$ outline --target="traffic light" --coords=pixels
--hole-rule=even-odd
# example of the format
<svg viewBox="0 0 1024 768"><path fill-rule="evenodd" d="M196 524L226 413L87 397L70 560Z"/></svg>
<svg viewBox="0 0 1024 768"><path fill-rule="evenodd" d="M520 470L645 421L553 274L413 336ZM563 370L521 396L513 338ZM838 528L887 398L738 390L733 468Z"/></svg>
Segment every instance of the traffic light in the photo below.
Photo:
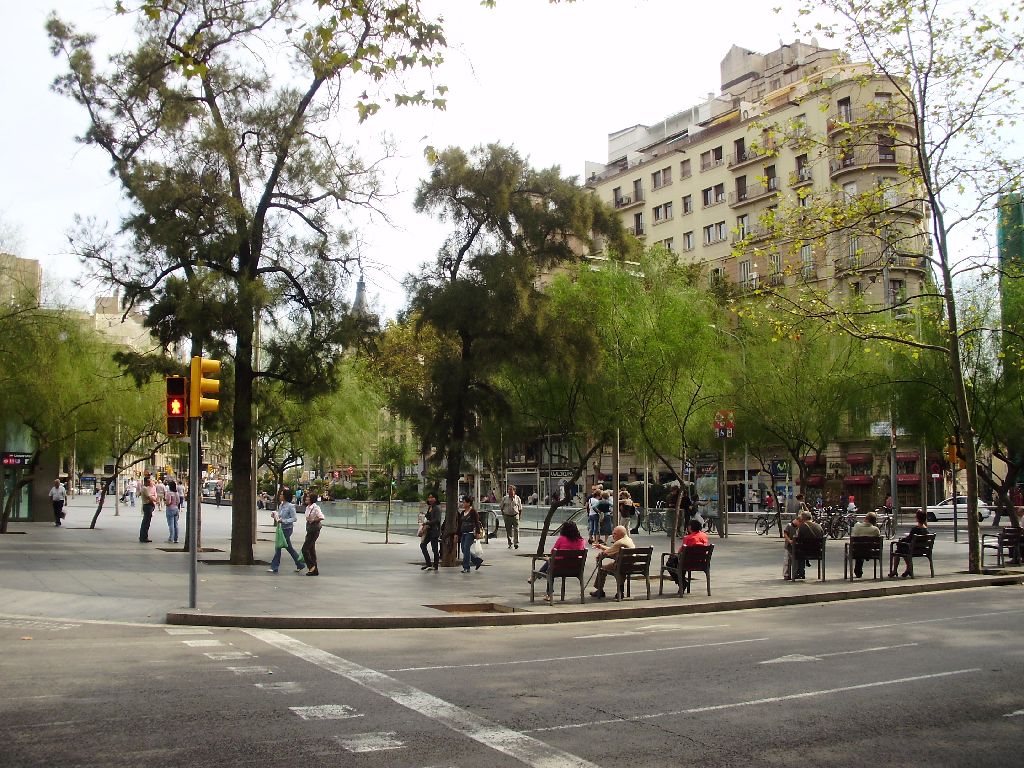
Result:
<svg viewBox="0 0 1024 768"><path fill-rule="evenodd" d="M191 359L190 398L189 412L193 418L201 418L205 413L214 412L219 409L219 400L205 397L203 395L220 393L220 380L203 377L207 374L216 375L220 372L221 364L219 360L208 359L196 356Z"/></svg>
<svg viewBox="0 0 1024 768"><path fill-rule="evenodd" d="M948 440L945 449L945 458L952 469L966 469L966 462L961 458L959 454L961 447L958 436L953 435Z"/></svg>
<svg viewBox="0 0 1024 768"><path fill-rule="evenodd" d="M181 376L167 376L166 381L166 434L170 437L188 436L188 404L186 396L187 380Z"/></svg>

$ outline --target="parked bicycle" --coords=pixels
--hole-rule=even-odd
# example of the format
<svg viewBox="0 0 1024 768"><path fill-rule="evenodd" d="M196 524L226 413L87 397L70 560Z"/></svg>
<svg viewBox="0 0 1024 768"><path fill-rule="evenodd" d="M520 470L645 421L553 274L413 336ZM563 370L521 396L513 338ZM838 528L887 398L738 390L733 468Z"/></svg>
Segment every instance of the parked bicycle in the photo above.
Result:
<svg viewBox="0 0 1024 768"><path fill-rule="evenodd" d="M759 515L755 520L754 528L757 535L766 535L773 527L778 527L781 532L781 511L777 511L770 515L765 513Z"/></svg>
<svg viewBox="0 0 1024 768"><path fill-rule="evenodd" d="M665 532L666 511L664 501L658 501L654 508L647 508L644 512L643 518L640 525L647 533Z"/></svg>

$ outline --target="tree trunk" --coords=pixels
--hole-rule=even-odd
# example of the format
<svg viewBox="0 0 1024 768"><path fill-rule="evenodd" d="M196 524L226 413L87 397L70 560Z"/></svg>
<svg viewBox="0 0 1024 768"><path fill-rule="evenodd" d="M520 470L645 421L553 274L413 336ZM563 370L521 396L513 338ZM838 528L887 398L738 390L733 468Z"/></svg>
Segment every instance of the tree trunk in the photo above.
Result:
<svg viewBox="0 0 1024 768"><path fill-rule="evenodd" d="M102 478L102 484L100 496L96 509L89 526L91 530L96 528L97 521L102 511L109 486L116 476L116 474L113 476ZM115 494L117 493L117 489L115 487Z"/></svg>
<svg viewBox="0 0 1024 768"><path fill-rule="evenodd" d="M254 314L249 303L240 295L239 322L236 329L234 402L232 418L232 438L231 461L233 494L230 563L234 565L252 565L254 561L252 544L254 536L253 519L254 502L251 491L252 461L252 438L253 434L252 413L254 379L253 360L253 344Z"/></svg>

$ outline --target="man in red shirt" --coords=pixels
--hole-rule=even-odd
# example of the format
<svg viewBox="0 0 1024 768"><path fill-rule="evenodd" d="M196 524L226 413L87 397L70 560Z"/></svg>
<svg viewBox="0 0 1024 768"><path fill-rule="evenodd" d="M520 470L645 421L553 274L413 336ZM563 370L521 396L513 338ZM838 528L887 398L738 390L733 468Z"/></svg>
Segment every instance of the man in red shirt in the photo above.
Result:
<svg viewBox="0 0 1024 768"><path fill-rule="evenodd" d="M683 537L679 551L681 553L684 547L697 545L708 546L709 542L707 535L702 529L702 525L700 521L696 520L691 520L688 525L689 533Z"/></svg>

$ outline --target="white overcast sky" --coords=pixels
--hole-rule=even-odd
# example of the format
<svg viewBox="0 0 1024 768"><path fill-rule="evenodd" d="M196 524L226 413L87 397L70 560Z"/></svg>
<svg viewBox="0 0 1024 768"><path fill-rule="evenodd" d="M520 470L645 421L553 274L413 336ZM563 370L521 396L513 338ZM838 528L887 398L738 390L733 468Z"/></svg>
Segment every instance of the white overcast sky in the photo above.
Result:
<svg viewBox="0 0 1024 768"><path fill-rule="evenodd" d="M764 53L794 39L792 12L775 15L770 3L741 0L721 4L676 0L587 0L551 6L547 0L500 0L497 10L481 9L477 0L423 0L430 13L443 15L450 49L437 81L449 85L448 108L443 112L404 108L364 123L359 138L369 156L380 133L387 131L398 141L400 156L384 168L389 183L405 192L387 202L391 224L370 221L361 229L370 295L389 316L405 303L400 280L435 253L444 231L411 210L412 191L427 170L422 147L470 146L496 141L516 147L537 167L559 165L564 175L582 176L585 160L606 161L608 133L638 123L652 123L719 91L719 62L733 43ZM81 108L53 93L49 85L61 66L48 52L43 23L49 10L99 35L108 51L129 43L124 25L113 19L104 0L57 0L17 3L7 0L0 11L0 47L5 57L0 96L6 115L0 126L0 217L20 229L23 256L41 260L47 283L72 303L89 306L98 286L73 286L82 268L67 251L66 234L76 214L116 223L120 212L119 191L100 152L75 141L86 125Z"/></svg>

